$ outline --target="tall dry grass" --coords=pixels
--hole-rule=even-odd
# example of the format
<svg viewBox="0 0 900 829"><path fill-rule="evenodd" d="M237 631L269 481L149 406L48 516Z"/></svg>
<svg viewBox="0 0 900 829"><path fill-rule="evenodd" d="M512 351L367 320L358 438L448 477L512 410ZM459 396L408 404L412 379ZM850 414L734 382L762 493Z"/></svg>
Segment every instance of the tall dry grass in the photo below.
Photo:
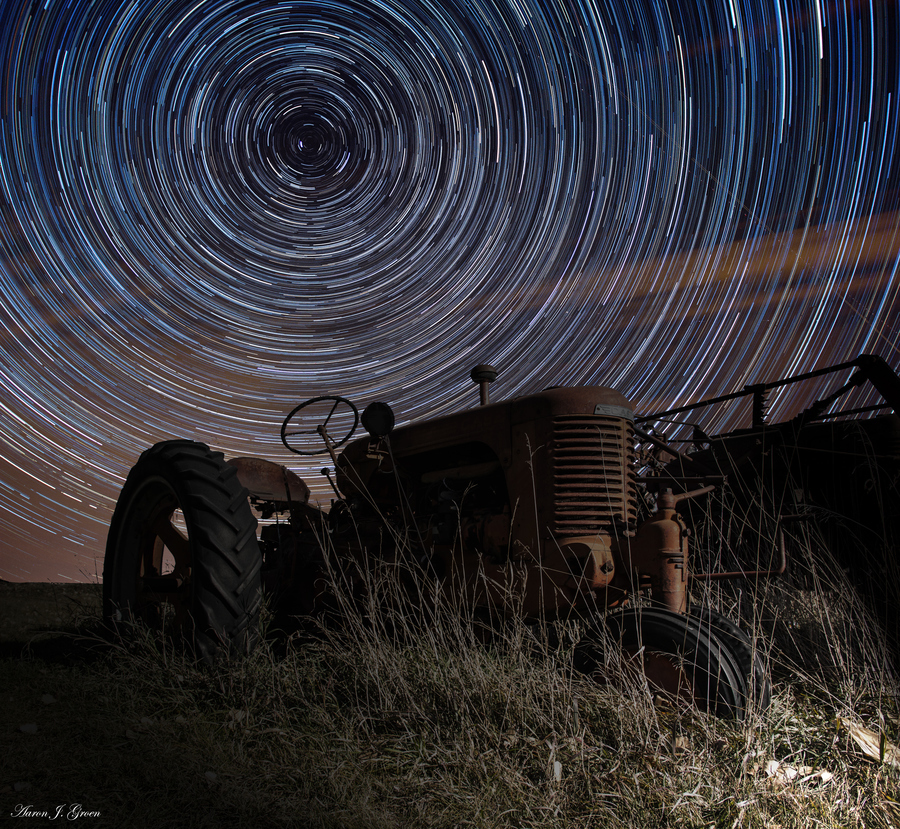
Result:
<svg viewBox="0 0 900 829"><path fill-rule="evenodd" d="M0 695L8 702L4 810L26 801L38 805L77 801L102 813L91 825L130 826L449 827L641 827L889 827L900 824L900 789L892 744L900 741L896 672L887 647L889 632L848 572L825 555L829 541L814 522L793 525L788 536L793 567L786 578L694 583L691 601L717 607L749 630L775 681L772 704L740 721L723 720L655 698L641 677L616 667L622 655L608 652L609 680L600 684L572 670L572 654L583 624L527 623L515 617L490 626L490 637L471 611L441 598L426 572L373 566L366 590L351 596L337 569L331 575L337 611L326 625L309 620L298 631L269 633L247 659L213 667L199 666L176 644L138 625L120 639L94 637L90 622L79 625L82 658L9 660L0 679ZM731 507L710 505L695 531L697 555L720 564L746 558L768 562L778 540ZM37 734L15 731L35 718ZM54 705L38 705L40 694L54 695Z"/></svg>

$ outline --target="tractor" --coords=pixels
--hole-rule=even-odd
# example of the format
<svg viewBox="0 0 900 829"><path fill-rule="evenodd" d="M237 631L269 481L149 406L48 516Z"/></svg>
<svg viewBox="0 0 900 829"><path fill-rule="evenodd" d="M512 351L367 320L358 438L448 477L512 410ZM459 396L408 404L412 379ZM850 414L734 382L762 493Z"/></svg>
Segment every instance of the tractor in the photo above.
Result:
<svg viewBox="0 0 900 829"><path fill-rule="evenodd" d="M480 405L445 416L395 428L393 410L383 402L371 402L361 414L352 400L336 396L310 398L289 412L281 428L282 443L296 454L329 454L334 470L322 469L335 496L328 510L310 504L310 489L298 475L282 465L259 458L226 458L203 444L188 440L165 440L144 452L127 477L111 521L103 574L104 612L111 621L131 617L178 633L200 658L210 661L246 650L254 644L264 595L278 619L305 618L334 606L334 583L364 597L374 570L387 567L404 572L421 586L410 601L439 595L485 625L513 616L527 620L583 620L586 634L575 650L576 667L592 673L598 666L595 637L610 634L657 688L719 715L734 716L769 702L770 684L765 665L748 633L714 609L690 606L691 582L724 575L690 572L686 506L723 485L727 472L700 451L686 455L644 423L658 424L663 415L635 418L632 404L615 390L602 387L555 387L514 399L490 402L489 385L498 377L495 368L481 364L470 373L480 392ZM723 574L728 577L758 578L784 571L784 561L760 570ZM367 435L352 440L361 422Z"/></svg>

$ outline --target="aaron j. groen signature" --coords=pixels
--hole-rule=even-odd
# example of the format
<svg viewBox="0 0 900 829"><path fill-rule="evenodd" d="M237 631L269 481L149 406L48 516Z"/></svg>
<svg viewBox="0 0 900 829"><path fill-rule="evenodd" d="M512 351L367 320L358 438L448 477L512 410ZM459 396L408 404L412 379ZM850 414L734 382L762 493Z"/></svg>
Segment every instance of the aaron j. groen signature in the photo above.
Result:
<svg viewBox="0 0 900 829"><path fill-rule="evenodd" d="M38 809L31 805L18 804L10 815L14 817L33 817L53 820L59 818L70 820L76 820L82 818L98 818L102 814L98 811L84 809L81 804L63 804L49 810L45 809Z"/></svg>

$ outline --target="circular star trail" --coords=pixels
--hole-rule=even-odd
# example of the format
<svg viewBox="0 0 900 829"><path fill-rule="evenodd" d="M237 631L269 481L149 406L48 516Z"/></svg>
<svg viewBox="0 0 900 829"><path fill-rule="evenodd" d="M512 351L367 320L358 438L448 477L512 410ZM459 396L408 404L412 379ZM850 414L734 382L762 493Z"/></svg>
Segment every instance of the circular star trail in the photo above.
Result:
<svg viewBox="0 0 900 829"><path fill-rule="evenodd" d="M94 577L118 488L139 452L160 439L191 436L226 452L271 457L315 479L318 467L302 468L279 445L280 420L300 400L325 393L392 403L401 422L473 404L468 368L487 361L502 369L494 396L511 396L551 385L589 383L616 387L647 412L872 352L898 366L898 180L899 15L893 4L832 5L761 0L684 4L579 0L392 0L291 2L12 0L0 11L0 201L0 427L0 577L23 580Z"/></svg>

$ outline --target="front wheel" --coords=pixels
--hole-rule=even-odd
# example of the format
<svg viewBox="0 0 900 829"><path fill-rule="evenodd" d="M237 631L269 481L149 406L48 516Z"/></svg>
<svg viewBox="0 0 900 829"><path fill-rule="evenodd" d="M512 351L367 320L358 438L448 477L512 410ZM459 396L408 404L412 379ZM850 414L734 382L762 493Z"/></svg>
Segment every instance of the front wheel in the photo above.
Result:
<svg viewBox="0 0 900 829"><path fill-rule="evenodd" d="M103 578L104 614L112 621L127 616L141 619L153 627L182 637L198 656L210 663L220 656L247 652L255 642L261 602L261 556L256 535L257 524L249 504L247 490L240 485L234 468L225 463L223 455L193 441L177 440L160 443L144 452L127 477L115 509L107 541Z"/></svg>
<svg viewBox="0 0 900 829"><path fill-rule="evenodd" d="M741 668L730 649L706 627L691 617L660 608L639 607L613 612L604 618L601 629L583 639L576 650L576 668L592 674L602 665L599 639L606 634L620 650L624 665L638 669L654 692L724 717L741 717L745 710L746 686Z"/></svg>
<svg viewBox="0 0 900 829"><path fill-rule="evenodd" d="M744 630L721 613L708 607L694 607L689 610L692 617L697 618L702 627L706 628L727 647L738 664L745 682L749 696L748 703L754 706L759 711L767 710L771 702L771 679L761 654L751 638Z"/></svg>

